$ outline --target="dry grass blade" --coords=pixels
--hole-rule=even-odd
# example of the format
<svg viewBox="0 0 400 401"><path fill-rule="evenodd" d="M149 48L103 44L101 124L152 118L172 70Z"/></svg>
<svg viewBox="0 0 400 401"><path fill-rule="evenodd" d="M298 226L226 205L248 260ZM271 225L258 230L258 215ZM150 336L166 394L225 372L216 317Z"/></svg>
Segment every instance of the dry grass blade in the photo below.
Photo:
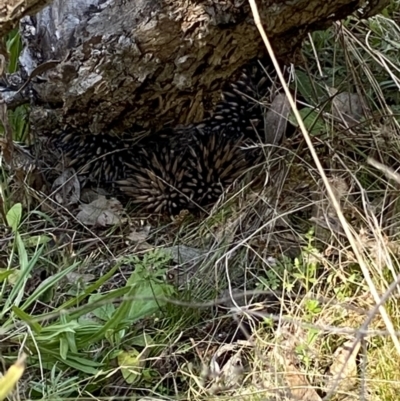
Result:
<svg viewBox="0 0 400 401"><path fill-rule="evenodd" d="M8 370L4 376L0 378L0 401L5 400L10 394L22 376L24 372L25 368L25 362L26 356L24 353Z"/></svg>
<svg viewBox="0 0 400 401"><path fill-rule="evenodd" d="M398 173L393 169L385 165L370 157L366 160L369 164L385 174L386 178L394 180L396 183L400 184L400 174Z"/></svg>
<svg viewBox="0 0 400 401"><path fill-rule="evenodd" d="M391 336L393 342L399 355L400 355L400 342L395 333L394 327L392 322L384 307L380 304L381 300L362 255L359 244L352 232L350 227L344 216L340 206L326 175L313 145L310 137L292 96L286 83L277 61L274 55L271 45L263 27L261 21L257 6L254 0L249 0L255 22L259 30L265 45L270 56L289 101L300 128L308 147L326 188L330 199L341 223L355 255L375 301L379 306L379 311Z"/></svg>

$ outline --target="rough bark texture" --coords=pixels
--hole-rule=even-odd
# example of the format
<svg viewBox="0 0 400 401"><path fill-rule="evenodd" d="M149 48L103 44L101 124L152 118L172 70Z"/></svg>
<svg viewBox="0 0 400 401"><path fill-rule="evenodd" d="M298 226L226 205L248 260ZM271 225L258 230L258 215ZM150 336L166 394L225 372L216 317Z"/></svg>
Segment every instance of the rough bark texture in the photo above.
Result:
<svg viewBox="0 0 400 401"><path fill-rule="evenodd" d="M6 0L0 3L0 37L2 38L11 30L17 25L21 18L27 15L33 15L38 12L44 7L52 1L50 0Z"/></svg>
<svg viewBox="0 0 400 401"><path fill-rule="evenodd" d="M12 91L5 92L4 97L10 106L24 102L33 94L31 121L36 130L51 130L65 124L78 127L84 126L94 133L112 129L125 130L133 126L156 129L166 125L199 121L223 83L252 58L262 56L264 50L247 0L56 0L34 17L27 17L22 20L21 29L24 43L20 73L8 80L17 85L29 81L18 94ZM292 55L306 34L312 30L324 28L333 21L341 19L360 8L365 2L361 0L259 0L258 5L264 26L279 56L285 58ZM364 11L364 15L382 8L389 0L370 0Z"/></svg>

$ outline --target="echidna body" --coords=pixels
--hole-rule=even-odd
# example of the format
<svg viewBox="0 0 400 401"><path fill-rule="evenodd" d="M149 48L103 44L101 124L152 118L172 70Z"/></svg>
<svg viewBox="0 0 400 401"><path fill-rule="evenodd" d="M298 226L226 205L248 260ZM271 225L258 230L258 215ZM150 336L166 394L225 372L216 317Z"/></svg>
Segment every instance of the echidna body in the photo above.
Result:
<svg viewBox="0 0 400 401"><path fill-rule="evenodd" d="M78 136L76 132L65 132L56 139L56 147L60 148L66 156L70 159L68 165L77 169L79 175L87 175L90 181L100 184L110 184L121 178L125 177L126 166L125 162L133 157L131 149L124 140L116 136L102 133L97 135L89 134Z"/></svg>
<svg viewBox="0 0 400 401"><path fill-rule="evenodd" d="M147 210L162 213L177 214L180 210L200 208L216 201L223 191L228 186L260 160L261 151L255 147L248 147L263 136L263 105L259 102L260 98L259 91L266 93L265 82L252 80L254 73L246 73L223 94L223 101L217 106L213 116L206 119L201 123L178 129L170 129L144 139L134 146L128 146L127 141L107 134L86 136L79 138L70 134L65 134L58 143L71 159L71 164L89 174L93 180L114 185L134 203L139 204Z"/></svg>
<svg viewBox="0 0 400 401"><path fill-rule="evenodd" d="M127 178L115 182L121 191L131 198L132 202L143 205L146 209L158 212L165 212L176 215L182 209L194 209L201 208L216 201L226 187L253 165L259 152L244 148L245 142L237 136L235 140L214 132L208 127L205 134L204 128L191 128L177 137L184 138L182 145L170 147L160 146L154 143L152 147L139 149L135 154L143 157L135 158L131 163L127 163Z"/></svg>
<svg viewBox="0 0 400 401"><path fill-rule="evenodd" d="M185 155L180 152L176 153L174 149L166 147L148 149L144 148L138 150L137 154L141 157L126 162L127 173L125 178L116 182L121 192L129 197L133 203L140 204L146 209L159 213L166 212L173 214L177 213L187 205L188 199L191 195L184 184L184 177L186 173L186 160Z"/></svg>

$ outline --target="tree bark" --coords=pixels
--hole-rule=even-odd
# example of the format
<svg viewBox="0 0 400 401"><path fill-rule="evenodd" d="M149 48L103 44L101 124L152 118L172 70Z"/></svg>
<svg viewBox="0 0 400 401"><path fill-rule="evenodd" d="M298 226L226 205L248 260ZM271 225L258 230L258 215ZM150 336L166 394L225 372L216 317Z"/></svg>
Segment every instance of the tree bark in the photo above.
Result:
<svg viewBox="0 0 400 401"><path fill-rule="evenodd" d="M20 24L24 47L20 60L21 68L17 75L10 77L7 82L26 82L22 89L9 88L3 95L10 108L28 100L32 103L31 122L36 131L51 131L65 125L88 128L93 134L109 130L122 131L135 126L145 129L159 129L166 125L186 124L201 120L205 110L211 109L220 88L241 67L254 57L262 57L265 51L251 13L247 0L77 0L71 1L56 0L33 17L25 17ZM343 18L362 7L364 0L259 0L258 5L264 27L279 57L291 61L307 32L327 27L332 22ZM389 0L371 0L363 11L365 16L378 11L387 4ZM0 20L0 31L11 27L15 12ZM38 1L27 0L24 4L46 4ZM17 15L25 15L23 10Z"/></svg>

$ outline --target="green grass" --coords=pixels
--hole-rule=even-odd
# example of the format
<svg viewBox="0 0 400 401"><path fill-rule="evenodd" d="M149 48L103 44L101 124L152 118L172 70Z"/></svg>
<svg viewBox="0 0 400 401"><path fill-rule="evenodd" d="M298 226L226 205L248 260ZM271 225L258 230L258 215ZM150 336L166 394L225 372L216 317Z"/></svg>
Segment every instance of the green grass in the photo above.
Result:
<svg viewBox="0 0 400 401"><path fill-rule="evenodd" d="M38 203L28 186L24 187L30 203L15 199L14 183L19 180L4 169L0 179L1 214L0 219L0 370L4 371L23 353L27 354L27 369L10 399L56 400L87 399L133 399L148 396L164 399L201 400L234 398L253 401L266 398L275 388L294 387L300 376L304 386L317 389L320 395L326 392L326 374L338 358L335 353L348 340L354 337L376 303L346 237L337 232L335 216L331 217L331 228L321 228L310 219L325 196L316 170L300 133L296 131L269 164L271 171L285 171L285 177L273 185L237 187L238 196L215 208L209 216L200 220L188 216L163 224L130 216L129 221L108 229L86 228L75 221L76 209L69 214L50 203ZM399 213L396 185L365 161L369 155L392 167L397 168L400 152L398 136L400 108L398 85L400 29L397 23L400 4L397 0L381 15L364 22L349 18L343 25L312 34L303 47L304 67L297 67L291 86L302 108L301 113L327 174L346 182L348 188L341 200L345 214L355 233L375 286L382 295L399 273ZM400 383L397 352L380 315L376 313L369 327L373 331L363 342L358 355L355 384L344 392L358 397L364 387L378 400L396 400ZM349 128L334 114L332 87L341 92L357 93L363 106L363 114L357 125ZM25 140L29 130L26 107L8 112L15 140ZM14 31L8 38L9 72L15 71L21 46L18 35ZM184 263L173 258L167 249L184 244L198 257L198 263ZM385 306L395 328L400 326L398 295L394 292ZM171 279L171 269L177 266L183 270L179 282ZM147 225L151 228L142 241L135 239ZM234 370L224 371L235 358L239 361Z"/></svg>

